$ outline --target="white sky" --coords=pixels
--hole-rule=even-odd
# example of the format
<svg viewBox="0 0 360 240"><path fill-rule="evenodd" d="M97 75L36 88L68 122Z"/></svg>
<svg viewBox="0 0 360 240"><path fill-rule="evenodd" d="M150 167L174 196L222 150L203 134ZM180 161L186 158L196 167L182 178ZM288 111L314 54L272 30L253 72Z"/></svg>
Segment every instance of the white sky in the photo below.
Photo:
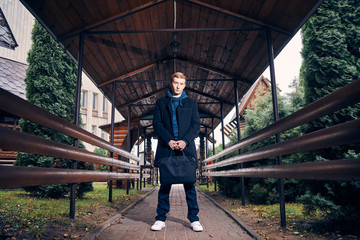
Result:
<svg viewBox="0 0 360 240"><path fill-rule="evenodd" d="M294 78L299 78L299 74L302 61L301 53L302 47L301 34L299 30L298 32L275 59L274 61L275 71L275 77L278 87L282 90L282 94L290 91L288 87ZM269 67L264 71L263 75L270 80L270 72Z"/></svg>

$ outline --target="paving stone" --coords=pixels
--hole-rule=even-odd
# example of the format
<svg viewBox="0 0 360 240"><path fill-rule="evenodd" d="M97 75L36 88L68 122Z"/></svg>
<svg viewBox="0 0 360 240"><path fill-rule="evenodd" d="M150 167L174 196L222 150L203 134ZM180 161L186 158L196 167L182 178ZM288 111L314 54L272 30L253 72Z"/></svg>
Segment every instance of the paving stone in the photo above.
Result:
<svg viewBox="0 0 360 240"><path fill-rule="evenodd" d="M200 210L199 215L200 221L204 228L204 232L194 232L190 227L190 223L187 218L187 205L183 185L173 185L170 194L170 210L166 222L166 227L160 231L151 231L150 228L155 221L157 201L158 189L149 194L144 200L128 211L124 215L121 220L113 224L101 232L94 238L99 240L118 239L134 239L153 240L157 239L162 240L168 239L169 240L201 240L205 239L224 240L242 239L243 240L252 239L240 225L231 218L223 211L202 195L198 193L198 202Z"/></svg>

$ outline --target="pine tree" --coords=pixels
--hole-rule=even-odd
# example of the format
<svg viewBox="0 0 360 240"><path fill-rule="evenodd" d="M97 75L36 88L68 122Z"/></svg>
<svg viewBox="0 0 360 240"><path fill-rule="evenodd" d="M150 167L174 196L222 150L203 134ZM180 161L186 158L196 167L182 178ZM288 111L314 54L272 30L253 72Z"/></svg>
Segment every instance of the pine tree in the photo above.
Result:
<svg viewBox="0 0 360 240"><path fill-rule="evenodd" d="M308 104L333 92L338 89L355 80L360 78L360 2L357 0L325 0L310 19L306 22L302 30L303 34L303 49L302 53L304 58L301 74L304 81L305 99L305 103ZM360 197L358 193L360 190L360 186L359 182L324 182L316 181L309 184L309 192L301 198L303 202L307 204L308 208L319 207L330 211L336 215L349 216L356 216L355 219L359 219L360 211L359 205ZM358 104L321 118L306 125L304 132L311 132L319 129L326 128L339 123L356 119L359 115L360 111L360 105ZM346 158L355 158L360 156L360 150L358 145L345 145L310 153L307 157L309 161L323 161Z"/></svg>
<svg viewBox="0 0 360 240"><path fill-rule="evenodd" d="M39 23L35 22L32 34L33 45L28 54L28 58L29 66L27 70L25 81L26 85L26 96L28 101L70 122L74 122L75 104L76 76L77 68L75 63L53 39ZM52 167L71 168L71 160L62 159L25 153L19 153L15 165L34 167ZM73 145L74 139L66 135L24 119L21 119L19 124L21 131L29 133L40 137L69 145ZM42 196L51 197L60 197L69 193L69 184L55 184L53 185L46 185L34 187L26 187L25 190ZM82 197L84 193L93 189L91 183L78 183L77 196ZM79 161L78 166L79 169L93 169L92 164L87 164ZM83 148L83 143L79 146Z"/></svg>

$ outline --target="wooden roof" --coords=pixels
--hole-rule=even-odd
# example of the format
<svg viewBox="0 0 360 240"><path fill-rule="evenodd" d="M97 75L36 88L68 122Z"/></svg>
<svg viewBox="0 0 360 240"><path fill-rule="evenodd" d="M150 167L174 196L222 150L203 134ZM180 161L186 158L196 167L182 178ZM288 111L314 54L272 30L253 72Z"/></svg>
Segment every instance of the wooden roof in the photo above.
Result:
<svg viewBox="0 0 360 240"><path fill-rule="evenodd" d="M267 30L271 30L274 52L276 56L310 16L320 3L320 0L271 0L237 1L229 0L217 1L181 0L121 0L105 0L101 1L87 0L20 0L29 10L49 31L74 59L78 60L80 33L84 33L83 67L90 78L104 93L108 98L112 99L112 83L116 81L116 107L124 117L128 118L129 105L131 105L131 118L141 118L152 114L154 102L168 90L170 75L176 71L184 72L188 77L186 93L199 103L199 109L203 116L221 116L219 101L224 103L224 117L235 105L234 79L236 78L240 99L268 66ZM202 123L207 126L211 126L211 118L203 118ZM174 55L173 42L179 43L178 52ZM221 119L215 118L215 127Z"/></svg>

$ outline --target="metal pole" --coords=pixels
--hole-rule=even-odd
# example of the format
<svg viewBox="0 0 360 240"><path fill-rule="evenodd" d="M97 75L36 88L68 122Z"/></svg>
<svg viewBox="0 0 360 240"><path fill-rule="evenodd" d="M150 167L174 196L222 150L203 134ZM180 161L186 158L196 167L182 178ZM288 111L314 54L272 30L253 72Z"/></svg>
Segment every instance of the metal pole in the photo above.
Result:
<svg viewBox="0 0 360 240"><path fill-rule="evenodd" d="M207 127L205 127L205 158L209 157L208 156L208 140L207 131ZM207 188L209 188L209 178L210 177L206 176L206 180ZM207 171L209 171L208 169Z"/></svg>
<svg viewBox="0 0 360 240"><path fill-rule="evenodd" d="M139 158L139 154L140 140L140 130L139 125L137 129L139 130L137 131L138 137L138 142L137 151L137 155ZM136 186L137 190L139 190L139 179L140 181L139 177L136 181L137 181ZM140 162L138 162L138 165L140 165ZM141 172L141 169L140 170ZM140 172L139 173L140 175Z"/></svg>
<svg viewBox="0 0 360 240"><path fill-rule="evenodd" d="M213 147L213 155L215 155L215 143L214 128L214 119L212 116L212 131L213 145L212 143Z"/></svg>
<svg viewBox="0 0 360 240"><path fill-rule="evenodd" d="M147 140L146 135L146 127L144 127L144 167L146 164L146 144ZM143 183L144 189L146 185L145 178L143 179Z"/></svg>
<svg viewBox="0 0 360 240"><path fill-rule="evenodd" d="M212 117L212 132L213 144L212 142L213 148L213 155L215 155L215 143L214 128L214 117ZM211 176L210 181L212 187L213 180L214 180Z"/></svg>
<svg viewBox="0 0 360 240"><path fill-rule="evenodd" d="M222 148L224 151L225 147L225 143L224 130L224 123L223 108L223 104L222 101L220 106L221 108L221 119L222 135L222 146L223 144Z"/></svg>
<svg viewBox="0 0 360 240"><path fill-rule="evenodd" d="M203 163L204 165L203 161L205 156L201 153L205 153L204 135L202 134L200 134L200 163L199 170L200 168L199 175L199 179L201 184L203 184L203 174L204 168Z"/></svg>
<svg viewBox="0 0 360 240"><path fill-rule="evenodd" d="M236 113L237 129L237 133L238 141L242 140L241 139L240 121L239 105L239 96L238 91L237 82L238 81L234 80L235 102ZM245 205L245 194L244 187L245 189L244 182L244 177L241 177L240 181L241 187L241 191L242 205ZM243 163L241 163L239 168L243 168ZM238 152L239 156L241 153L241 149L239 149Z"/></svg>
<svg viewBox="0 0 360 240"><path fill-rule="evenodd" d="M151 155L152 157L151 153L152 149L151 143L152 145L151 140L151 136L148 136L147 139L147 146L146 148L148 153L149 153L148 157L150 164L151 162ZM154 177L155 173L154 172L155 168L150 168L150 181L151 185L154 185Z"/></svg>
<svg viewBox="0 0 360 240"><path fill-rule="evenodd" d="M127 147L127 151L130 152L131 150L131 105L129 105L128 108L128 133L127 138L128 136ZM126 181L126 193L128 196L129 192L129 187L130 183L128 179ZM128 162L130 162L130 159L128 159ZM129 172L129 170L126 170L126 172Z"/></svg>
<svg viewBox="0 0 360 240"><path fill-rule="evenodd" d="M114 145L114 130L115 112L115 108L116 86L116 82L113 82L112 95L112 102L111 119L111 130L110 141L111 145ZM112 182L110 179L109 184L109 196L108 201L111 202L112 202ZM113 166L110 166L110 172L113 172ZM113 158L113 152L110 152L110 157Z"/></svg>
<svg viewBox="0 0 360 240"><path fill-rule="evenodd" d="M271 30L267 30L267 37L268 53L270 69L271 84L272 94L273 107L274 119L275 122L279 121L278 105L277 98L276 77L275 79L274 57L272 38L271 34ZM286 218L285 207L284 190L284 186L283 179L279 178L278 180L279 194L280 209L281 223L281 227L286 227ZM275 142L278 143L282 140L280 140L280 136L279 134L275 134ZM282 156L277 156L277 164L280 165L282 164Z"/></svg>
<svg viewBox="0 0 360 240"><path fill-rule="evenodd" d="M140 184L139 182L140 186L140 191L142 188L143 173L143 169L140 162L139 161L140 167ZM144 139L143 143L145 144L145 130L144 133ZM145 158L144 160L144 166L145 164ZM140 144L139 147L140 149ZM145 155L145 150L144 153ZM140 151L139 154L140 156ZM138 150L139 152L139 149Z"/></svg>
<svg viewBox="0 0 360 240"><path fill-rule="evenodd" d="M225 141L224 130L225 132L224 127L224 121L223 106L223 102L220 103L221 111L221 119L222 135L222 150L226 149L225 148ZM215 191L217 191L217 185L215 180Z"/></svg>
<svg viewBox="0 0 360 240"><path fill-rule="evenodd" d="M80 106L81 85L82 79L82 66L83 60L84 38L84 34L82 31L79 36L79 43L78 62L77 77L76 94L75 99L76 97L75 106L75 125L79 127ZM70 189L70 218L74 219L75 217L75 205L76 189L77 183L72 183ZM77 169L77 161L72 161L72 167L73 169ZM74 147L78 148L78 139L74 139Z"/></svg>
<svg viewBox="0 0 360 240"><path fill-rule="evenodd" d="M205 127L205 158L209 157L208 156L208 144L207 139L208 141L207 137L208 139L207 132L207 127Z"/></svg>

